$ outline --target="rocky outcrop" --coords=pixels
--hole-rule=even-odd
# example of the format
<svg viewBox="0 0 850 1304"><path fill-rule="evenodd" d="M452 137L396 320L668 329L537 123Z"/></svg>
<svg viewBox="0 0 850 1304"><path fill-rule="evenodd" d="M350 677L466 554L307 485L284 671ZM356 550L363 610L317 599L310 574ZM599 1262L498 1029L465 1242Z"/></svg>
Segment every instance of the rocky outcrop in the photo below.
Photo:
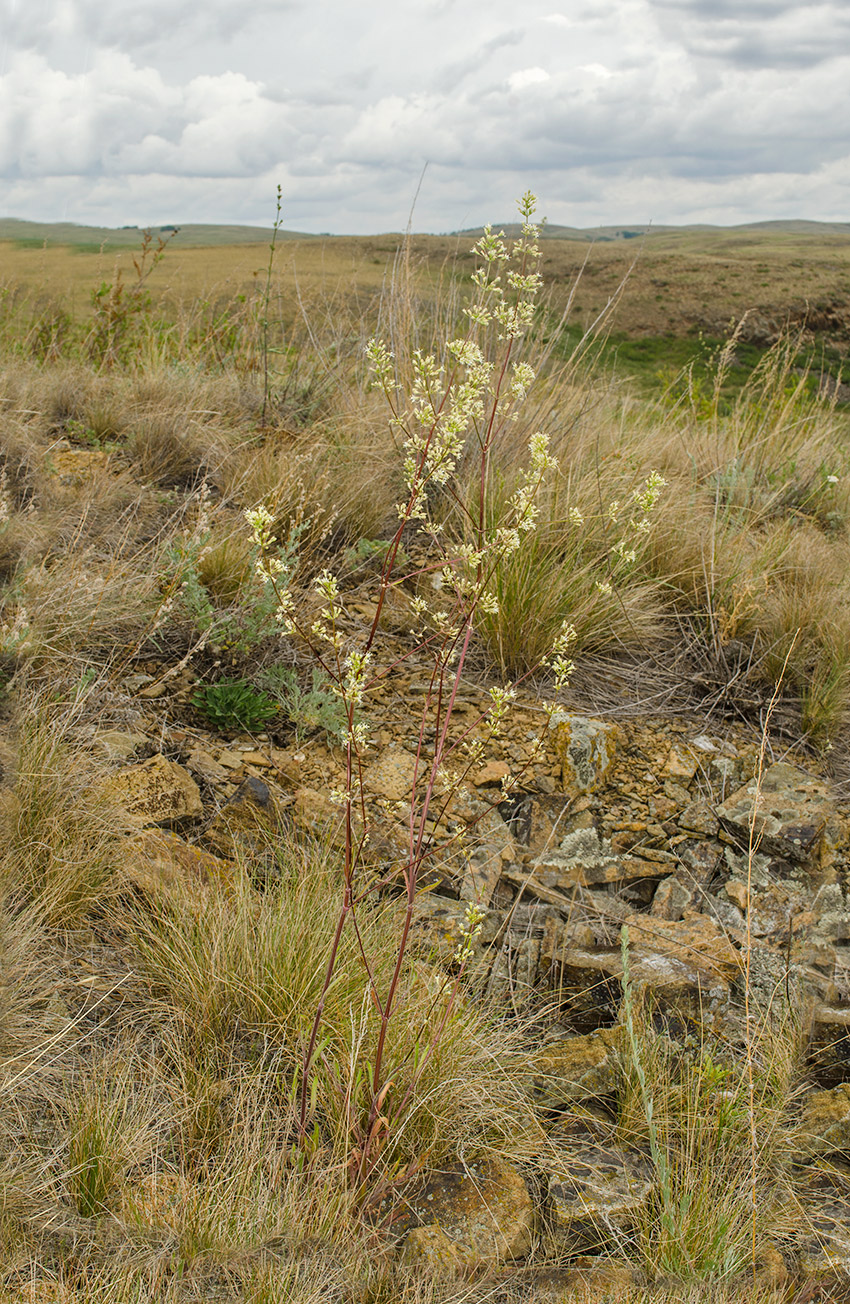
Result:
<svg viewBox="0 0 850 1304"><path fill-rule="evenodd" d="M564 712L541 740L538 715L519 706L515 725L474 764L462 794L441 793L414 905L413 946L437 974L455 972L472 904L482 912L467 967L472 990L513 1010L547 1008L546 1022L529 1041L526 1064L529 1102L541 1119L546 1141L522 1172L508 1162L473 1156L420 1183L396 1229L402 1255L452 1275L524 1259L536 1237L549 1237L569 1262L584 1253L588 1281L603 1272L596 1257L626 1253L653 1200L656 1178L645 1141L622 1136L613 1125L633 1066L624 1027L622 929L628 927L632 997L647 1027L681 1048L716 1032L726 1047L741 1044L743 972L749 972L751 1012L791 1008L810 1018L809 1070L816 1086L800 1104L794 1134L803 1221L781 1250L808 1273L850 1273L850 1190L841 1174L850 1157L850 836L842 805L802 756L768 766L758 781L758 749L742 731L720 739L685 721L625 721L615 725ZM341 753L322 739L283 749L264 739L147 731L139 725L100 732L90 746L117 767L103 782L139 831L128 843L124 879L138 892L188 891L191 899L235 882L237 860L263 885L258 867L283 825L328 844L343 845L342 809L330 795L345 783ZM396 727L380 731L363 767L363 799L372 855L387 885L400 882L408 839L403 816L417 767L409 714L400 709ZM464 721L474 720L478 705L470 688ZM169 754L127 763L164 744Z"/></svg>

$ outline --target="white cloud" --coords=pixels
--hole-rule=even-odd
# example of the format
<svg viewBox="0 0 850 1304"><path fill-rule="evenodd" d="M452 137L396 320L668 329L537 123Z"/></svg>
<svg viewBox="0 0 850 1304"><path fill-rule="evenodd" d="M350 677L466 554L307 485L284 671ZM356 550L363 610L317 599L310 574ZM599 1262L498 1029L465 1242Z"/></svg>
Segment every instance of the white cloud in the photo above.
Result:
<svg viewBox="0 0 850 1304"><path fill-rule="evenodd" d="M593 63L578 65L576 71L585 72L594 76L606 79L614 75L611 69L597 62Z"/></svg>
<svg viewBox="0 0 850 1304"><path fill-rule="evenodd" d="M512 91L518 91L530 86L541 84L550 80L550 74L543 68L536 66L515 71L508 77L508 85Z"/></svg>

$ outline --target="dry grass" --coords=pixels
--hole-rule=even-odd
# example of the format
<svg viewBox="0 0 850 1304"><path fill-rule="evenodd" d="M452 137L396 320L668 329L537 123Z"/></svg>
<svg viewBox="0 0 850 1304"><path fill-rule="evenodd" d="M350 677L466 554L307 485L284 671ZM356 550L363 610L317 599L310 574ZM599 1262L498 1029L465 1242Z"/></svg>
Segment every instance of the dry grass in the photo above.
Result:
<svg viewBox="0 0 850 1304"><path fill-rule="evenodd" d="M249 1060L260 1044L274 1054L278 1088L286 1094L297 1079L323 977L336 917L326 909L339 877L337 853L308 842L277 842L273 849L281 879L280 889L258 895L243 872L231 887L198 900L164 897L123 921L141 962L160 996L166 1016L180 1028L185 1057L198 1067L214 1062L219 1047L242 1044ZM497 1025L491 1014L464 998L457 1000L446 1032L419 1073L415 1067L430 1044L450 995L448 987L441 995L439 970L411 961L387 1054L393 1089L385 1108L402 1110L380 1162L391 1172L422 1164L437 1165L458 1149L508 1145L521 1138L522 1093L518 1085L520 1035ZM313 1104L320 1147L338 1155L346 1152L346 1139L360 1127L369 1096L358 1066L376 1032L376 1019L354 932L349 930L326 1002L322 1030L323 1048ZM387 990L394 961L399 920L396 902L392 898L384 906L361 911L359 930L379 991ZM204 1099L204 1092L193 1085L191 1098ZM292 1117L281 1125L291 1133Z"/></svg>
<svg viewBox="0 0 850 1304"><path fill-rule="evenodd" d="M81 768L78 755L79 739L74 737L74 725L82 713L82 697L64 708L44 694L26 704L20 711L13 785L2 791L0 877L6 898L27 904L52 926L69 926L101 904L115 888L121 838L127 832L98 782L97 766L93 760Z"/></svg>
<svg viewBox="0 0 850 1304"><path fill-rule="evenodd" d="M624 1056L625 1081L619 1107L618 1128L626 1143L653 1150L658 1182L656 1192L640 1214L636 1241L651 1279L668 1274L683 1282L732 1279L764 1259L776 1237L790 1230L786 1214L791 1194L791 1162L794 1151L793 1121L788 1109L800 1074L802 1039L798 1020L789 1009L771 1008L759 1016L750 1045L754 1077L752 1103L747 1068L719 1041L713 1045L695 1028L690 1045L653 1029L648 1012L639 1008L634 1015L635 1047Z"/></svg>

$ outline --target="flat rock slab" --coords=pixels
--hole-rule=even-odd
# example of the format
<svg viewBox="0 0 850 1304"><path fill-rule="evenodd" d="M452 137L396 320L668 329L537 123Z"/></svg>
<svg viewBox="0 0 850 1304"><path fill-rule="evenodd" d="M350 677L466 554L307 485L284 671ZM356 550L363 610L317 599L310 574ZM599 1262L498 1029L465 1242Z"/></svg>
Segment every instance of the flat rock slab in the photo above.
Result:
<svg viewBox="0 0 850 1304"><path fill-rule="evenodd" d="M536 881L546 887L566 893L576 886L596 886L634 882L644 878L662 878L667 866L656 861L632 855L611 854L604 844L593 845L595 830L578 830L563 842L559 849L546 853L534 862L534 874Z"/></svg>
<svg viewBox="0 0 850 1304"><path fill-rule="evenodd" d="M406 1221L412 1224L402 1244L402 1254L408 1259L428 1260L437 1266L456 1265L470 1267L498 1263L523 1257L531 1250L535 1220L534 1206L525 1182L518 1170L502 1159L467 1165L453 1165L433 1177L411 1201L400 1221L402 1228Z"/></svg>
<svg viewBox="0 0 850 1304"><path fill-rule="evenodd" d="M743 848L748 848L752 831L753 845L758 851L786 858L802 865L816 857L827 824L837 823L837 810L823 782L787 763L781 762L769 767L763 775L760 790L754 778L717 808L717 815L724 830Z"/></svg>
<svg viewBox="0 0 850 1304"><path fill-rule="evenodd" d="M533 1075L535 1095L539 1105L545 1109L560 1109L581 1102L615 1096L620 1087L622 1076L619 1060L623 1029L619 1027L600 1029L588 1034L561 1038L547 1044L531 1055L529 1065Z"/></svg>
<svg viewBox="0 0 850 1304"><path fill-rule="evenodd" d="M628 1234L653 1193L654 1179L650 1160L637 1152L590 1140L579 1140L558 1156L557 1165L549 1179L549 1194L555 1225L559 1234L566 1237L575 1245L588 1249L615 1248L618 1233Z"/></svg>
<svg viewBox="0 0 850 1304"><path fill-rule="evenodd" d="M116 803L130 823L140 827L177 823L199 817L204 813L199 789L191 775L184 767L158 754L144 763L120 770L109 776L103 783L103 789L109 800Z"/></svg>
<svg viewBox="0 0 850 1304"><path fill-rule="evenodd" d="M722 926L709 916L692 910L685 910L683 919L679 922L638 914L631 914L627 920L634 965L649 957L665 956L704 972L731 980L739 974L742 962L740 953L726 934Z"/></svg>

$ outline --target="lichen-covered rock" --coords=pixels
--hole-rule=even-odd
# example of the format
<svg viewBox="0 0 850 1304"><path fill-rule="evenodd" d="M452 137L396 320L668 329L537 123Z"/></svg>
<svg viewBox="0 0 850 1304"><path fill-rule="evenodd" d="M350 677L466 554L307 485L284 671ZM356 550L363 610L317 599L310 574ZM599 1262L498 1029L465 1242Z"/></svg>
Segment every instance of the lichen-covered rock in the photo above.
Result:
<svg viewBox="0 0 850 1304"><path fill-rule="evenodd" d="M634 990L650 997L652 1010L665 1018L682 1021L686 1024L708 1026L725 1012L730 996L728 982L716 972L667 955L646 954L631 965L631 979Z"/></svg>
<svg viewBox="0 0 850 1304"><path fill-rule="evenodd" d="M778 762L767 769L762 776L760 790L755 778L731 795L716 811L722 826L743 848L749 845L751 829L755 847L761 852L784 857L796 863L814 863L827 825L838 823L838 813L824 783L790 764Z"/></svg>
<svg viewBox="0 0 850 1304"><path fill-rule="evenodd" d="M699 767L699 758L689 749L678 749L674 746L670 751L662 773L668 778L689 783L694 777Z"/></svg>
<svg viewBox="0 0 850 1304"><path fill-rule="evenodd" d="M708 803L700 799L690 803L682 810L678 814L676 822L681 829L685 831L698 833L708 837L715 837L718 831L718 820Z"/></svg>
<svg viewBox="0 0 850 1304"><path fill-rule="evenodd" d="M442 1266L482 1267L524 1257L531 1250L535 1221L535 1211L526 1183L517 1169L504 1160L491 1160L467 1165L455 1164L433 1177L409 1202L407 1212L399 1221L413 1224L402 1242L402 1254L406 1257L425 1258Z"/></svg>
<svg viewBox="0 0 850 1304"><path fill-rule="evenodd" d="M533 863L536 880L545 886L567 892L576 886L592 886L636 881L643 878L658 878L665 870L658 862L637 856L615 853L610 843L600 839L595 827L574 829L561 840L558 848L544 852Z"/></svg>
<svg viewBox="0 0 850 1304"><path fill-rule="evenodd" d="M85 482L104 470L108 466L111 454L108 450L73 448L65 439L53 444L45 456L45 470L55 476L60 484L76 490Z"/></svg>
<svg viewBox="0 0 850 1304"><path fill-rule="evenodd" d="M560 1109L581 1102L615 1096L620 1086L621 1074L619 1059L622 1041L622 1027L602 1028L585 1035L564 1037L547 1043L530 1057L529 1067L533 1075L535 1096L543 1109Z"/></svg>
<svg viewBox="0 0 850 1304"><path fill-rule="evenodd" d="M842 943L850 940L850 909L840 883L830 883L820 888L812 902L813 920L813 932L821 940L830 943Z"/></svg>
<svg viewBox="0 0 850 1304"><path fill-rule="evenodd" d="M184 767L157 754L145 762L116 772L103 781L103 789L108 799L116 804L130 823L140 827L162 824L174 824L202 816L203 810L200 792L194 780Z"/></svg>
<svg viewBox="0 0 850 1304"><path fill-rule="evenodd" d="M625 921L629 927L631 947L636 960L649 955L668 956L706 972L715 974L728 980L738 976L741 968L741 954L727 936L723 928L711 917L693 910L687 910L682 921L670 921L633 914Z"/></svg>
<svg viewBox="0 0 850 1304"><path fill-rule="evenodd" d="M617 1019L622 999L622 965L619 947L591 946L562 946L555 956L549 972L551 985L557 989L559 1005L570 1025L583 1034L614 1023Z"/></svg>
<svg viewBox="0 0 850 1304"><path fill-rule="evenodd" d="M622 737L620 729L614 724L577 715L558 712L553 715L550 727L554 730L556 751L561 767L561 777L564 790L583 793L596 791L603 786Z"/></svg>
<svg viewBox="0 0 850 1304"><path fill-rule="evenodd" d="M694 903L695 891L690 883L677 875L673 875L661 881L653 897L650 913L653 917L673 921L681 920L686 910Z"/></svg>
<svg viewBox="0 0 850 1304"><path fill-rule="evenodd" d="M403 1238L400 1248L400 1256L402 1261L412 1266L423 1267L439 1276L446 1275L453 1275L468 1265L464 1247L459 1246L443 1229L439 1224L434 1223L411 1228Z"/></svg>
<svg viewBox="0 0 850 1304"><path fill-rule="evenodd" d="M842 1083L831 1089L814 1092L806 1100L799 1123L795 1153L800 1160L807 1160L816 1156L841 1153L850 1155L850 1083Z"/></svg>
<svg viewBox="0 0 850 1304"><path fill-rule="evenodd" d="M220 763L210 752L199 746L195 746L190 751L186 761L187 767L192 774L211 786L216 787L228 782L230 778L230 771L228 767Z"/></svg>
<svg viewBox="0 0 850 1304"><path fill-rule="evenodd" d="M127 881L149 895L188 888L192 895L212 884L226 885L233 882L235 873L233 864L183 840L173 833L151 828L143 830L127 841L121 869Z"/></svg>
<svg viewBox="0 0 850 1304"><path fill-rule="evenodd" d="M633 1291L645 1289L646 1283L644 1276L636 1265L621 1257L580 1255L572 1263L565 1286L575 1291L576 1300L589 1295L589 1299L610 1300L627 1300L633 1297ZM558 1304L563 1304L563 1296Z"/></svg>
<svg viewBox="0 0 850 1304"><path fill-rule="evenodd" d="M590 1250L615 1249L633 1229L638 1218L647 1205L654 1187L651 1162L643 1154L579 1135L560 1150L549 1180L548 1190L555 1227L559 1236L566 1239L571 1248Z"/></svg>

